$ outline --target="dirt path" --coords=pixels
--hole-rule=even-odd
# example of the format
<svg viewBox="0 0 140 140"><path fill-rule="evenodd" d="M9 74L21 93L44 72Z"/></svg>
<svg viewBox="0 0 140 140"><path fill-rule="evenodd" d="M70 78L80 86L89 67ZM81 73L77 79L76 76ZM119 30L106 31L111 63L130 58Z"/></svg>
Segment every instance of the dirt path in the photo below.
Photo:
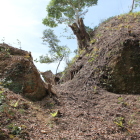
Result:
<svg viewBox="0 0 140 140"><path fill-rule="evenodd" d="M60 106L57 106L58 110L60 111L61 115L56 122L56 127L53 129L54 131L48 135L48 139L69 140L69 139L74 140L95 140L99 139L104 140L121 140L126 139L131 140L135 139L140 139L139 133L140 133L139 117L140 109L140 96L134 95L119 95L107 92L103 90L98 91L94 92L92 91L74 92L66 91L65 86L66 85L62 85L59 89L59 94Z"/></svg>
<svg viewBox="0 0 140 140"><path fill-rule="evenodd" d="M3 131L6 135L4 140L12 139L25 140L127 140L140 140L140 121L139 123L140 115L140 95L119 95L107 92L103 90L91 91L80 91L82 92L67 91L65 84L58 87L58 93L59 104L56 104L54 100L48 97L44 98L42 101L36 102L31 102L25 99L21 96L11 92L6 92L6 102L2 103L1 108L5 103L10 106L8 106L7 110L1 111L0 120L1 127L0 128L0 135ZM12 106L19 100L19 101L16 107ZM19 127L21 129L19 132Z"/></svg>

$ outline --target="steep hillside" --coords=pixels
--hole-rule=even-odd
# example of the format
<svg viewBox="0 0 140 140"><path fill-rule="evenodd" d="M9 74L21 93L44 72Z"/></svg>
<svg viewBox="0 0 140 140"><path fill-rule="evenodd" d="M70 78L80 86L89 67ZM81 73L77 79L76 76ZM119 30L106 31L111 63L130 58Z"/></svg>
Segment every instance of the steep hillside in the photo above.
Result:
<svg viewBox="0 0 140 140"><path fill-rule="evenodd" d="M140 66L139 62L140 60L140 49L139 45L140 35L140 13L130 13L132 14L123 15L112 18L104 22L92 33L93 35L89 49L89 51L87 52L83 50L80 53L75 59L75 61L67 68L65 77L66 81L70 80L67 86L68 90L78 91L89 90L93 90L95 85L108 90L109 91L117 93L127 93L132 94L130 93L139 94L140 92L140 74L139 76ZM74 84L74 87L71 89L71 84Z"/></svg>

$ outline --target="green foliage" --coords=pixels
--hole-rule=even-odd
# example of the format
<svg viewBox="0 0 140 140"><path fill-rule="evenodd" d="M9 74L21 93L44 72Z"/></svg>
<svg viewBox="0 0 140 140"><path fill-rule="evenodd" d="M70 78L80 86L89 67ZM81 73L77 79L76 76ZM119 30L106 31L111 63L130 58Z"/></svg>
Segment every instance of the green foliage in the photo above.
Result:
<svg viewBox="0 0 140 140"><path fill-rule="evenodd" d="M88 62L94 62L98 56L97 51L96 53L96 49L94 52L89 55L87 55L89 58Z"/></svg>
<svg viewBox="0 0 140 140"><path fill-rule="evenodd" d="M13 81L9 78L5 78L0 81L0 82L3 87L7 88L16 93L22 93L22 91L23 87L21 86L24 86L17 81Z"/></svg>
<svg viewBox="0 0 140 140"><path fill-rule="evenodd" d="M117 117L115 121L114 122L116 125L122 128L124 128L124 117Z"/></svg>
<svg viewBox="0 0 140 140"><path fill-rule="evenodd" d="M11 130L11 134L16 135L20 134L22 129L21 128L21 127L15 125L15 124L11 124L6 127L10 130Z"/></svg>
<svg viewBox="0 0 140 140"><path fill-rule="evenodd" d="M8 80L7 78L4 78L0 80L0 85L2 85L4 87L8 87L10 84L11 86L12 80Z"/></svg>
<svg viewBox="0 0 140 140"><path fill-rule="evenodd" d="M49 63L47 64L51 63L59 61L57 62L59 62L57 67L56 72L57 74L57 70L60 64L60 63L63 59L66 60L67 60L70 53L70 49L66 46L60 46L57 44L61 41L60 40L59 41L57 37L53 32L53 30L49 29L48 29L44 31L43 34L44 36L42 37L44 44L48 43L49 44L48 46L50 50L49 49L49 54L46 54L46 56L40 56L40 63Z"/></svg>
<svg viewBox="0 0 140 140"><path fill-rule="evenodd" d="M97 90L97 86L94 86L93 89L95 93Z"/></svg>
<svg viewBox="0 0 140 140"><path fill-rule="evenodd" d="M67 63L67 67L69 67L74 64L74 63L77 59L79 56L78 54L76 55Z"/></svg>
<svg viewBox="0 0 140 140"><path fill-rule="evenodd" d="M102 24L104 24L108 22L115 17L113 16L111 17L110 17L106 19L102 19L100 23L99 22L99 26Z"/></svg>
<svg viewBox="0 0 140 140"><path fill-rule="evenodd" d="M43 19L43 24L50 27L55 27L59 24L65 23L67 24L71 24L76 21L77 21L78 18L80 18L87 13L87 9L86 11L85 8L90 7L94 5L96 5L98 0L83 0L85 1L81 0L51 0L49 4L46 9L47 13L47 15L45 19Z"/></svg>
<svg viewBox="0 0 140 140"><path fill-rule="evenodd" d="M9 77L5 77L7 78L0 79L0 85L4 87L5 88L7 88L12 91L18 94L23 92L23 84L22 84L18 81L13 78L11 79L10 75ZM16 74L17 76L18 72L17 70Z"/></svg>
<svg viewBox="0 0 140 140"><path fill-rule="evenodd" d="M140 0L132 0L131 11L130 9L129 13L132 13L134 9L135 9L140 6Z"/></svg>
<svg viewBox="0 0 140 140"><path fill-rule="evenodd" d="M52 49L53 50L55 50L55 46L57 46L60 41L61 40L57 39L57 37L54 33L52 29L46 29L45 31L44 29L42 40L43 38L43 43L46 44L46 43L50 45L48 47Z"/></svg>
<svg viewBox="0 0 140 140"><path fill-rule="evenodd" d="M1 48L0 46L0 53L1 51L3 55L4 54L3 58L4 57L9 57L10 55L9 49L6 48L2 46Z"/></svg>
<svg viewBox="0 0 140 140"><path fill-rule="evenodd" d="M4 46L4 44L13 45L9 43L7 43L5 42L5 38L4 36L1 40ZM21 42L18 38L17 41L16 39L17 43L13 43L19 45L19 49L21 49ZM5 49L8 51L9 51L9 49ZM1 52L1 47L0 50ZM10 53L9 52L9 54L10 54Z"/></svg>
<svg viewBox="0 0 140 140"><path fill-rule="evenodd" d="M24 114L25 112L25 110L24 109L20 109L17 111L21 114Z"/></svg>
<svg viewBox="0 0 140 140"><path fill-rule="evenodd" d="M128 105L121 96L120 98L119 96L118 100L118 104L122 104L123 107L129 106Z"/></svg>
<svg viewBox="0 0 140 140"><path fill-rule="evenodd" d="M19 100L15 102L13 104L13 101L10 105L15 108L18 107L19 103Z"/></svg>
<svg viewBox="0 0 140 140"><path fill-rule="evenodd" d="M78 49L75 49L74 52L76 56L78 53Z"/></svg>
<svg viewBox="0 0 140 140"><path fill-rule="evenodd" d="M86 31L89 35L90 37L90 35L93 31L93 29L88 26L85 26Z"/></svg>
<svg viewBox="0 0 140 140"><path fill-rule="evenodd" d="M135 2L135 8L139 7L140 5L140 0L134 0Z"/></svg>
<svg viewBox="0 0 140 140"><path fill-rule="evenodd" d="M96 41L96 39L92 39L90 42L90 44L94 44Z"/></svg>
<svg viewBox="0 0 140 140"><path fill-rule="evenodd" d="M51 114L52 117L56 117L58 114L58 109L56 112L52 113Z"/></svg>
<svg viewBox="0 0 140 140"><path fill-rule="evenodd" d="M2 103L2 105L0 105L0 112L8 112L9 111L9 107L6 103Z"/></svg>
<svg viewBox="0 0 140 140"><path fill-rule="evenodd" d="M4 100L5 100L5 95L2 93L5 91L1 90L0 91L0 105L2 105Z"/></svg>

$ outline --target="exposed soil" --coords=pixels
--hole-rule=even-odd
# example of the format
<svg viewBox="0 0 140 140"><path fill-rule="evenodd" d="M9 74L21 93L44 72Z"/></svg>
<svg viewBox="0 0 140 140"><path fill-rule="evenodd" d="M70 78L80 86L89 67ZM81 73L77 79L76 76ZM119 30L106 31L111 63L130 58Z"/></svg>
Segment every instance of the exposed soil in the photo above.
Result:
<svg viewBox="0 0 140 140"><path fill-rule="evenodd" d="M4 92L4 95L6 95L6 99L2 102L1 106L0 125L0 139L3 140L13 139L18 140L69 140L117 140L136 140L140 139L140 121L139 123L140 115L140 95L119 95L112 93L107 92L103 90L99 89L95 91L84 92L75 92L65 91L64 88L65 84L60 86L59 89L59 104L55 102L51 98L47 97L41 101L35 102L31 102L16 94L9 91ZM57 115L54 117L50 114L56 112L58 111Z"/></svg>

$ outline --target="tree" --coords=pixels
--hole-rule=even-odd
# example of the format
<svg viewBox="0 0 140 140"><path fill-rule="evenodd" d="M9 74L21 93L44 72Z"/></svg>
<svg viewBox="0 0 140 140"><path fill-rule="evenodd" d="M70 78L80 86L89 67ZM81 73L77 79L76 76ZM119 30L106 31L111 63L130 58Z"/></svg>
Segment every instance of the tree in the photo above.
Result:
<svg viewBox="0 0 140 140"><path fill-rule="evenodd" d="M140 7L140 0L134 0L135 2L135 7L136 9L139 5Z"/></svg>
<svg viewBox="0 0 140 140"><path fill-rule="evenodd" d="M63 62L61 61L65 59L66 61L70 53L70 49L66 46L60 46L57 44L61 41L59 40L58 40L56 35L52 32L54 31L50 29L46 29L43 33L43 37L42 38L45 45L46 43L46 41L49 45L48 47L50 48L49 52L50 53L45 55L47 56L40 56L40 63L49 63L47 64L55 62L59 61L58 62L58 64L56 70L56 74L57 72L57 71L61 62Z"/></svg>
<svg viewBox="0 0 140 140"><path fill-rule="evenodd" d="M130 13L134 10L132 9L138 8L136 7L140 6L140 0L132 0L132 3Z"/></svg>
<svg viewBox="0 0 140 140"><path fill-rule="evenodd" d="M132 4L131 8L130 13L133 11L134 7L134 1L136 0L132 0Z"/></svg>
<svg viewBox="0 0 140 140"><path fill-rule="evenodd" d="M46 19L45 17L43 20L43 24L50 27L55 27L59 24L65 23L66 24L71 28L73 32L76 36L78 41L79 48L82 49L86 47L90 39L89 35L86 31L83 21L84 14L85 15L88 11L86 8L96 5L98 0L51 0L49 4L46 9L47 13Z"/></svg>

